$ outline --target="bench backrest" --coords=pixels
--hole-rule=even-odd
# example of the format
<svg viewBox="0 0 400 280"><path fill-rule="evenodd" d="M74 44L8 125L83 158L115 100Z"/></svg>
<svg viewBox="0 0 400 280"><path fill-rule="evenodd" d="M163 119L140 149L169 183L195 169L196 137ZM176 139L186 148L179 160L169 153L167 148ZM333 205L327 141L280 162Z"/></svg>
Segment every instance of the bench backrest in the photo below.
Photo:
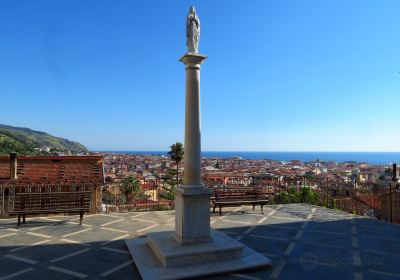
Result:
<svg viewBox="0 0 400 280"><path fill-rule="evenodd" d="M14 197L14 206L11 213L25 212L29 212L33 213L38 212L44 213L45 212L52 212L56 211L58 212L63 211L68 212L85 211L85 212L89 211L91 199L91 191L75 191L71 192L32 192L16 193Z"/></svg>
<svg viewBox="0 0 400 280"><path fill-rule="evenodd" d="M262 188L252 187L224 188L218 187L220 188L213 188L213 193L211 197L212 202L213 201L229 201L252 200L268 199L268 194L263 193L263 192Z"/></svg>

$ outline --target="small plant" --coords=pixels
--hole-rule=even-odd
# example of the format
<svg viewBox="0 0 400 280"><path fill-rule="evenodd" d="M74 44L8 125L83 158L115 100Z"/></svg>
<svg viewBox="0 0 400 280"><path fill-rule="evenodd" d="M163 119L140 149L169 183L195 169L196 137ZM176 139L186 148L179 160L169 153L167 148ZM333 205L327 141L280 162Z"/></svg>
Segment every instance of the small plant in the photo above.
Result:
<svg viewBox="0 0 400 280"><path fill-rule="evenodd" d="M313 190L309 187L303 187L299 192L294 186L287 191L282 191L275 195L274 199L274 203L278 203L282 204L289 203L300 203L319 204L324 203L319 200L319 196L318 193Z"/></svg>
<svg viewBox="0 0 400 280"><path fill-rule="evenodd" d="M332 203L332 207L333 209L337 209L337 204L336 199L333 199Z"/></svg>

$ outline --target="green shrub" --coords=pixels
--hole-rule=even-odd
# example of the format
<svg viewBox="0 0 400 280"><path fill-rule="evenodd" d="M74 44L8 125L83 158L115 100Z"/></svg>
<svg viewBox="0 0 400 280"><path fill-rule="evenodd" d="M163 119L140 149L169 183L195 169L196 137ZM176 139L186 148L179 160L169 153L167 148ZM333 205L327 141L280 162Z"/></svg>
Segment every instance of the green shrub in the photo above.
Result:
<svg viewBox="0 0 400 280"><path fill-rule="evenodd" d="M282 191L275 195L274 199L274 203L282 204L289 203L302 203L317 204L322 203L319 201L319 197L318 193L313 190L309 187L304 187L299 192L296 188L292 187L287 191Z"/></svg>

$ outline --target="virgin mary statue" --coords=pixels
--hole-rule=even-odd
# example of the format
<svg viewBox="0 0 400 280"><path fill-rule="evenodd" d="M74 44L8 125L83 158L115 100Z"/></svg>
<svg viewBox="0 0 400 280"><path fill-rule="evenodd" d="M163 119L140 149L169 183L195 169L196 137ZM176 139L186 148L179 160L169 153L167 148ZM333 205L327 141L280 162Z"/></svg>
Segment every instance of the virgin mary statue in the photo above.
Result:
<svg viewBox="0 0 400 280"><path fill-rule="evenodd" d="M198 53L198 48L200 36L200 21L193 6L191 6L187 17L186 26L186 43L188 48L188 52L191 53Z"/></svg>

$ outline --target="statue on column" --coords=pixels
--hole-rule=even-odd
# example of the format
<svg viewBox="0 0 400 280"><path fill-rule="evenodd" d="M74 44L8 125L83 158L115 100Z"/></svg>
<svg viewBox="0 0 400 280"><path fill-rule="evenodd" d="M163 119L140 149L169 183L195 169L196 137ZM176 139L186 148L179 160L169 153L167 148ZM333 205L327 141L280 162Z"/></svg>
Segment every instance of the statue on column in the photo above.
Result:
<svg viewBox="0 0 400 280"><path fill-rule="evenodd" d="M191 6L187 17L186 24L186 43L188 48L188 52L191 53L198 53L198 48L200 37L200 22L199 18L196 13L194 6Z"/></svg>

